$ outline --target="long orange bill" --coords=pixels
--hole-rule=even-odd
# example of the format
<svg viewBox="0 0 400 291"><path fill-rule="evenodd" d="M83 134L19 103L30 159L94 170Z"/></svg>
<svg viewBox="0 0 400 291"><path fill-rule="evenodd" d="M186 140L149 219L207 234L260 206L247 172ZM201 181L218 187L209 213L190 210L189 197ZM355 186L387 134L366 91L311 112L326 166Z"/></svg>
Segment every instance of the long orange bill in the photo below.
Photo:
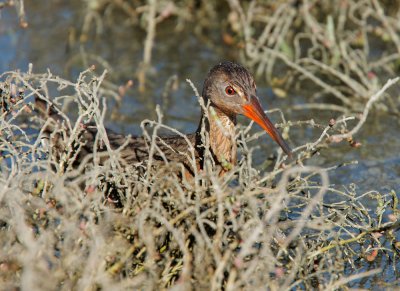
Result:
<svg viewBox="0 0 400 291"><path fill-rule="evenodd" d="M244 115L249 118L253 120L257 123L271 136L274 141L278 143L285 153L290 157L293 155L290 148L282 137L280 133L265 114L259 102L257 97L251 95L250 99L250 103L242 106L244 110Z"/></svg>

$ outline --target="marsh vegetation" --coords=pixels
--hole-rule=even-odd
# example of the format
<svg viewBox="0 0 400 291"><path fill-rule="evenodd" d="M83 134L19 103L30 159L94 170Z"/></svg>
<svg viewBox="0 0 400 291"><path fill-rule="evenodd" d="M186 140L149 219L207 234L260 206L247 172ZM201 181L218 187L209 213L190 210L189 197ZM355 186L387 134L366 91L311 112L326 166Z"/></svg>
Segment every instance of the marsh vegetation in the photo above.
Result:
<svg viewBox="0 0 400 291"><path fill-rule="evenodd" d="M1 104L0 135L1 166L0 171L0 285L6 289L151 290L161 289L190 290L265 290L379 288L399 286L399 213L400 157L399 114L400 6L391 1L366 0L362 1L237 1L151 0L145 1L93 0L35 4L15 0L0 2L1 24L9 30L0 30L0 42L6 62L1 64L0 85ZM81 142L79 134L87 123L94 123L98 129L97 142L108 144L104 128L144 135L155 152L158 148L154 142L159 134L185 134L196 128L202 103L200 83L211 66L225 58L245 64L256 75L259 94L269 97L269 113L293 149L294 159L288 159L257 126L244 121L237 126L238 164L221 177L216 169L212 155L207 155L204 169L188 182L180 176L181 164L167 163L162 167L147 165L127 165L117 149L108 148L102 155L95 151L77 166L74 161ZM67 145L62 153L54 155L52 147L43 147L43 132L49 121L40 117L35 110L34 97L54 103L60 108L65 121L55 134ZM52 22L52 29L45 25L47 16ZM140 174L137 167L145 167L145 174Z"/></svg>

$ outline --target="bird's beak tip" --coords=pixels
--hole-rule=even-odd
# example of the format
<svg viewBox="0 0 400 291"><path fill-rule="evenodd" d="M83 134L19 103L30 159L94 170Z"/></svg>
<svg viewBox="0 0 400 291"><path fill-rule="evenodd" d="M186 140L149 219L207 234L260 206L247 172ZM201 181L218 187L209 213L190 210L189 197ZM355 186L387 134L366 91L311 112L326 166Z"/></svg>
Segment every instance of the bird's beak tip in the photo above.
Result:
<svg viewBox="0 0 400 291"><path fill-rule="evenodd" d="M259 102L257 97L252 97L248 103L244 105L242 105L243 113L245 116L251 119L261 126L272 138L276 142L278 143L283 150L288 156L289 158L293 158L293 154L290 148L282 137L280 133L265 114Z"/></svg>

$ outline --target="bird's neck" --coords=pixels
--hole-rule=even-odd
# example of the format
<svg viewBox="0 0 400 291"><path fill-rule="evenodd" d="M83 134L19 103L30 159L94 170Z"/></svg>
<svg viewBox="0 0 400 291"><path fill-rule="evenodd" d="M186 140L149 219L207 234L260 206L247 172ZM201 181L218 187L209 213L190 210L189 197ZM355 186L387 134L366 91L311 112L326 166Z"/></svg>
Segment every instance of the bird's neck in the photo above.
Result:
<svg viewBox="0 0 400 291"><path fill-rule="evenodd" d="M210 148L217 162L222 165L223 169L229 169L231 166L236 164L237 156L237 148L235 139L235 135L236 115L229 115L225 113L217 108L211 105L208 109L208 118L203 118L205 121L205 128L209 135ZM202 130L200 124L198 131Z"/></svg>

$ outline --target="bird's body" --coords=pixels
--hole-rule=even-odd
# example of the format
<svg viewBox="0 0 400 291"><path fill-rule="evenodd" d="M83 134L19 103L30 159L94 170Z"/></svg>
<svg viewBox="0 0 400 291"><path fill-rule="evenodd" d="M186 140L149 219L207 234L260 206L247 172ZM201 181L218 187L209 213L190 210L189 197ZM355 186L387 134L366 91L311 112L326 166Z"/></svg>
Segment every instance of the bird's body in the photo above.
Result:
<svg viewBox="0 0 400 291"><path fill-rule="evenodd" d="M230 62L224 62L211 69L205 81L202 94L207 108L202 108L202 117L196 132L185 136L166 136L158 137L156 141L157 149L153 151L153 159L156 163L168 161L182 163L189 172L193 174L192 164L189 160L193 153L196 161L196 167L201 170L203 166L204 148L201 132L203 127L208 136L210 149L216 163L224 169L226 164L235 166L237 158L237 148L235 138L236 115L241 114L251 118L267 131L270 136L282 147L286 154L291 155L290 149L277 130L264 113L256 95L256 86L252 76L243 66ZM107 137L112 149L118 149L123 160L132 165L139 163L146 162L149 158L150 141L143 137L126 136L107 130ZM86 125L80 137L81 145L76 159L78 162L85 156L93 152L97 133L97 128L93 125ZM39 111L44 113L52 119L57 121L61 119L53 106L49 106L43 101L37 99L36 104ZM59 151L65 151L65 146L54 135L51 142ZM105 147L97 144L97 151L103 151ZM49 132L54 129L44 130Z"/></svg>

